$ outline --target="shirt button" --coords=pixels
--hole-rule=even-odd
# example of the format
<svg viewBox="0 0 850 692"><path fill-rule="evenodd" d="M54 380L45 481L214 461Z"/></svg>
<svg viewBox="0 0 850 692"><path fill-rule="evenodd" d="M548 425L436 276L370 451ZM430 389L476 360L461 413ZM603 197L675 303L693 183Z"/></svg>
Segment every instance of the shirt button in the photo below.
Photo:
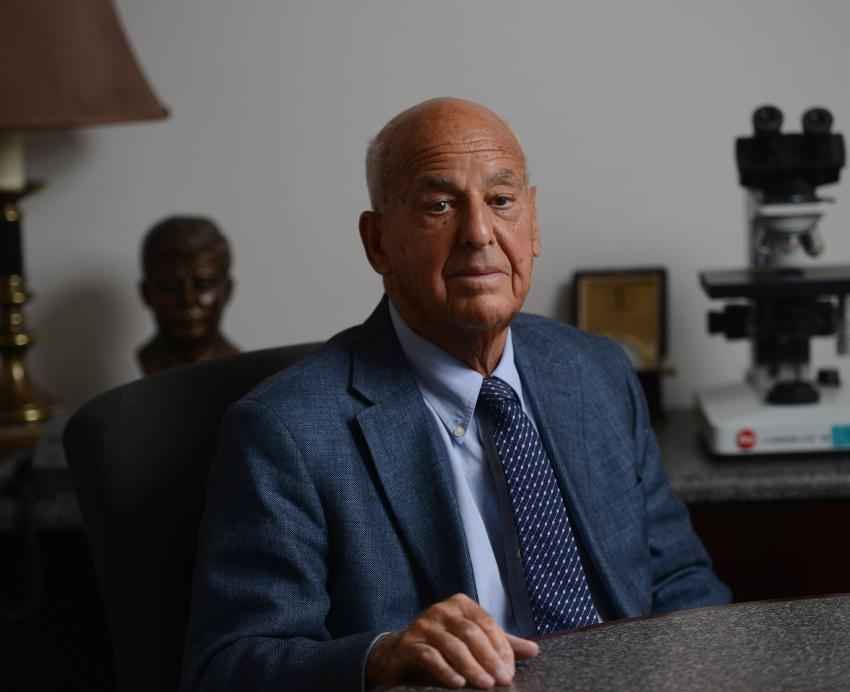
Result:
<svg viewBox="0 0 850 692"><path fill-rule="evenodd" d="M521 560L521 551L518 549L516 552L516 558L519 560Z"/></svg>
<svg viewBox="0 0 850 692"><path fill-rule="evenodd" d="M456 425L453 429L452 431L453 435L457 438L459 438L463 436L465 432L465 429L460 425Z"/></svg>

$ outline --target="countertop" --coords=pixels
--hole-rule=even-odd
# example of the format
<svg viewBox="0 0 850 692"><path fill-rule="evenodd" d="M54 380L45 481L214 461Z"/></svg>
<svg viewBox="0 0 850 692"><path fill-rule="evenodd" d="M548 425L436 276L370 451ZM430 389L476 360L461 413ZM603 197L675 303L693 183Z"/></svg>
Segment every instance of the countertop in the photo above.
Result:
<svg viewBox="0 0 850 692"><path fill-rule="evenodd" d="M748 502L790 500L850 499L850 453L839 452L786 455L762 455L723 457L711 455L698 439L696 414L690 410L671 410L656 428L662 455L662 463L669 477L675 493L686 503Z"/></svg>

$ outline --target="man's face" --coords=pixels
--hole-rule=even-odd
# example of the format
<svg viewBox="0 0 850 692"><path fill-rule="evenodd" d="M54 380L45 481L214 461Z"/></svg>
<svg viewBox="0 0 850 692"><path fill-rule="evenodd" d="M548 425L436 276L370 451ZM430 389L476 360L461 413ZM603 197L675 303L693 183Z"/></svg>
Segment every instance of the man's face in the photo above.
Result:
<svg viewBox="0 0 850 692"><path fill-rule="evenodd" d="M523 156L517 141L500 120L487 111L456 106L412 126L395 148L393 171L395 183L388 192L382 213L364 213L375 224L370 243L367 223L360 222L366 248L374 268L383 275L387 292L412 329L439 344L449 334L460 335L476 331L497 334L506 329L522 305L530 287L533 260L540 252L534 189L528 189Z"/></svg>
<svg viewBox="0 0 850 692"><path fill-rule="evenodd" d="M159 256L144 283L145 299L152 308L161 332L172 341L209 339L216 334L222 310L230 295L230 280L223 274L215 251L207 251L194 256L181 255Z"/></svg>

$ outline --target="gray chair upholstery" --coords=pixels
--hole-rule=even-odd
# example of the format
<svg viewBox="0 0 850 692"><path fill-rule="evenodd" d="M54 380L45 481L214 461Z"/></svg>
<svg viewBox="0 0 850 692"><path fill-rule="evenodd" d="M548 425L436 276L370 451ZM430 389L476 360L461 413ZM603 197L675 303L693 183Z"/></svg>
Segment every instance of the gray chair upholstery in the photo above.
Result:
<svg viewBox="0 0 850 692"><path fill-rule="evenodd" d="M207 471L215 453L219 425L226 408L266 377L319 349L317 342L259 351L182 367L130 383L100 395L76 412L65 429L64 446L89 542L112 637L119 691L166 692L177 688L187 620L197 533L204 504Z"/></svg>

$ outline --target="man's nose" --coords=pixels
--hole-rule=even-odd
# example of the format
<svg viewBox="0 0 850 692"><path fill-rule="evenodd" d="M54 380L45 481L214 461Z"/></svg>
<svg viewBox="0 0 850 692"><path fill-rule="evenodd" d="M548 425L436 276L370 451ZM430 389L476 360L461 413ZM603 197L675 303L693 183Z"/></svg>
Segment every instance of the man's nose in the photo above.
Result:
<svg viewBox="0 0 850 692"><path fill-rule="evenodd" d="M466 206L466 210L459 233L459 241L461 245L482 248L494 243L494 229L492 223L493 219L486 201L482 199L471 199Z"/></svg>

